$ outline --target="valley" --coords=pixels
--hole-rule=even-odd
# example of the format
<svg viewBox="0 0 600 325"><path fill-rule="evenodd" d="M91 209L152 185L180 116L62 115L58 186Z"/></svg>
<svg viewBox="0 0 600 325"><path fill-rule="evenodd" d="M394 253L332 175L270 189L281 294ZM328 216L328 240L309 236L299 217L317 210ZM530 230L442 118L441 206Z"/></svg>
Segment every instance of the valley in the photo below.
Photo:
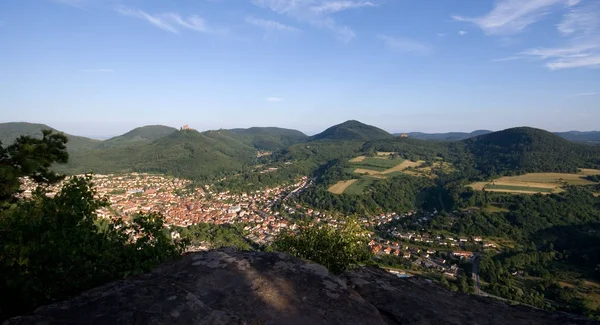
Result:
<svg viewBox="0 0 600 325"><path fill-rule="evenodd" d="M355 121L347 121L310 137L296 131L277 128L258 128L203 131L155 126L137 128L121 136L76 148L69 146L69 164L55 166L60 173L77 174L92 172L98 194L107 197L110 206L96 211L102 219L130 220L138 213L161 213L168 227L179 231L197 249L217 248L231 244L242 249L267 249L281 233L300 230L306 223L340 227L350 220L356 220L370 233L369 246L373 262L407 275L416 274L438 282L452 290L475 293L471 269L476 257L480 256L479 275L483 292L519 303L550 309L568 310L591 315L600 311L598 292L583 283L598 283L600 218L598 197L600 168L600 148L567 141L550 132L529 128L515 128L452 141L425 140L402 136L396 137L380 129ZM24 194L31 195L35 184L28 182ZM561 297L570 294L570 301ZM516 142L530 145L514 146Z"/></svg>

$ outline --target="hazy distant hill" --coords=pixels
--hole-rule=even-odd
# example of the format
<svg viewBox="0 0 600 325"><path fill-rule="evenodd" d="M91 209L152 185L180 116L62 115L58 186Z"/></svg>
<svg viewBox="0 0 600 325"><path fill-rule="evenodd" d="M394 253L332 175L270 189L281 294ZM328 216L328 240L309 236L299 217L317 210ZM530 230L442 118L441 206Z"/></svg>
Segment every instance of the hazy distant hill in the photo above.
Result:
<svg viewBox="0 0 600 325"><path fill-rule="evenodd" d="M408 137L424 140L449 141L458 141L467 139L481 135L492 133L494 131L486 130L477 130L470 133L462 132L432 133L413 132L407 133ZM600 144L600 131L590 131L586 132L576 131L571 131L567 132L555 132L553 133L565 139L575 142L582 142L596 144ZM394 136L399 136L403 133L394 133Z"/></svg>
<svg viewBox="0 0 600 325"><path fill-rule="evenodd" d="M409 138L414 138L424 140L451 141L457 141L466 139L494 132L489 130L477 130L470 133L462 132L435 133L431 133L413 132L407 133ZM396 133L393 135L398 136L403 133Z"/></svg>
<svg viewBox="0 0 600 325"><path fill-rule="evenodd" d="M560 132L554 133L560 136L571 141L580 142L596 143L596 144L600 143L600 131L590 131L586 132L574 131L570 131L568 132Z"/></svg>
<svg viewBox="0 0 600 325"><path fill-rule="evenodd" d="M11 122L9 123L0 123L0 140L3 145L9 145L13 143L15 139L22 135L26 135L38 138L42 138L42 130L50 130L59 131L44 124L40 124L21 122ZM70 152L86 150L93 148L102 141L84 137L65 134L68 139L67 147Z"/></svg>
<svg viewBox="0 0 600 325"><path fill-rule="evenodd" d="M574 143L548 131L527 127L518 127L496 132L465 140L466 147L473 155L478 169L485 172L494 173L541 171L576 171L578 167L583 167L600 162L600 148L583 144Z"/></svg>
<svg viewBox="0 0 600 325"><path fill-rule="evenodd" d="M163 173L187 178L196 179L214 178L227 173L241 170L243 166L254 162L256 150L240 136L226 130L210 131L201 133L194 130L176 131L151 143L143 142L133 143L127 146L106 147L79 153L73 154L68 164L60 169L61 171L73 173L82 173L92 171L100 173L113 173L133 171Z"/></svg>
<svg viewBox="0 0 600 325"><path fill-rule="evenodd" d="M310 141L323 140L358 140L367 141L394 137L389 133L376 127L359 122L360 121L351 120L331 127L320 133L309 138Z"/></svg>
<svg viewBox="0 0 600 325"><path fill-rule="evenodd" d="M245 129L240 128L228 130L233 133L242 136L248 137L254 147L260 150L274 150L284 148L307 140L308 136L301 132L296 130L273 127L253 127Z"/></svg>
<svg viewBox="0 0 600 325"><path fill-rule="evenodd" d="M122 135L118 136L102 141L101 146L104 147L126 145L143 142L151 142L174 133L177 129L176 128L160 125L150 125L136 128Z"/></svg>

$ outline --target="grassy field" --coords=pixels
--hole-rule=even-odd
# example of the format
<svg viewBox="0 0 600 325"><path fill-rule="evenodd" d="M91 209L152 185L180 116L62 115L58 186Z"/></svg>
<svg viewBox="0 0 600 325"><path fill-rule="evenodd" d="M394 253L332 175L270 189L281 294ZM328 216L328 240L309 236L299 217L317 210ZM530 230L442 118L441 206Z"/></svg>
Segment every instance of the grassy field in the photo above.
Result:
<svg viewBox="0 0 600 325"><path fill-rule="evenodd" d="M358 168L354 170L354 173L360 174L373 175L377 175L381 174L381 171L379 170L375 170L362 168Z"/></svg>
<svg viewBox="0 0 600 325"><path fill-rule="evenodd" d="M561 192L564 185L590 185L597 184L584 178L589 175L600 175L600 170L594 169L580 169L580 173L532 173L516 176L509 176L501 177L497 179L485 182L478 182L468 185L475 190L486 190L490 191L511 193L524 194L542 193L544 194Z"/></svg>
<svg viewBox="0 0 600 325"><path fill-rule="evenodd" d="M376 154L378 156L389 156L395 153L396 152L387 152L377 151Z"/></svg>
<svg viewBox="0 0 600 325"><path fill-rule="evenodd" d="M512 192L525 192L546 193L550 193L552 192L552 188L536 187L532 187L524 185L522 186L516 185L494 184L487 184L485 187L486 190L490 189L493 190L504 190Z"/></svg>
<svg viewBox="0 0 600 325"><path fill-rule="evenodd" d="M393 159L385 158L370 157L366 157L365 159L360 162L361 165L370 167L374 166L375 167L379 167L388 169L393 167L405 161L403 160L405 159L397 158Z"/></svg>
<svg viewBox="0 0 600 325"><path fill-rule="evenodd" d="M365 156L360 156L353 158L349 160L349 162L354 163L361 162L367 157Z"/></svg>
<svg viewBox="0 0 600 325"><path fill-rule="evenodd" d="M350 186L358 180L354 179L353 180L343 181L341 181L328 188L329 192L336 194L341 194Z"/></svg>
<svg viewBox="0 0 600 325"><path fill-rule="evenodd" d="M590 185L595 183L583 178L588 175L582 173L582 174L554 173L529 173L524 175L514 176L507 176L499 178L497 181L504 182L527 182L546 183L562 185L564 184L573 185Z"/></svg>
<svg viewBox="0 0 600 325"><path fill-rule="evenodd" d="M485 211L489 213L500 213L509 212L509 210L505 208L499 207L492 205L488 205L484 208L484 212Z"/></svg>
<svg viewBox="0 0 600 325"><path fill-rule="evenodd" d="M371 185L376 179L376 178L365 176L355 182L351 183L344 191L343 193L346 194L356 195L361 194L363 193L364 189Z"/></svg>

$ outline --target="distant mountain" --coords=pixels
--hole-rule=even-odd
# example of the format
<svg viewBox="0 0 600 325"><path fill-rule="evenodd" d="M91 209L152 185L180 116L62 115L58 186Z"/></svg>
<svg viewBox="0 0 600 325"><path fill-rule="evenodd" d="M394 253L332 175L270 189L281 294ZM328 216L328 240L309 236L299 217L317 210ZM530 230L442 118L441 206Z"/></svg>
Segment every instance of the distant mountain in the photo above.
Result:
<svg viewBox="0 0 600 325"><path fill-rule="evenodd" d="M389 133L376 127L358 122L360 121L351 120L331 127L320 133L309 138L310 141L325 140L356 140L367 141L381 139L392 138L393 136Z"/></svg>
<svg viewBox="0 0 600 325"><path fill-rule="evenodd" d="M571 142L555 134L544 130L527 127L519 127L483 135L463 141L467 148L473 155L477 169L490 174L517 172L534 172L538 171L551 172L565 172L576 171L578 167L594 166L600 163L600 148L593 146Z"/></svg>
<svg viewBox="0 0 600 325"><path fill-rule="evenodd" d="M571 141L578 142L584 142L598 144L600 143L600 131L591 131L587 132L573 131L567 132L556 132L556 134L562 137Z"/></svg>
<svg viewBox="0 0 600 325"><path fill-rule="evenodd" d="M301 132L296 130L273 127L253 127L245 129L240 128L228 130L233 133L241 136L248 137L254 147L260 150L275 150L287 147L307 140L308 136Z"/></svg>
<svg viewBox="0 0 600 325"><path fill-rule="evenodd" d="M494 132L489 130L477 130L470 133L462 132L435 133L431 133L413 132L407 133L408 137L423 140L449 141L458 141ZM403 133L396 133L393 135L398 136Z"/></svg>
<svg viewBox="0 0 600 325"><path fill-rule="evenodd" d="M104 147L71 155L68 165L58 167L59 171L71 173L83 173L93 171L99 173L116 173L133 171L163 173L191 179L205 179L219 177L228 173L239 171L245 166L254 162L256 149L249 144L245 138L226 130L209 131L201 133L195 130L180 130L152 142L134 142L127 146Z"/></svg>
<svg viewBox="0 0 600 325"><path fill-rule="evenodd" d="M21 122L11 122L9 123L0 123L0 140L3 145L9 145L13 143L15 139L22 135L31 136L37 138L42 138L42 130L52 130L57 132L61 132L44 124L40 124ZM84 137L65 134L68 139L67 148L69 152L88 150L93 148L101 142L100 140L96 140Z"/></svg>
<svg viewBox="0 0 600 325"><path fill-rule="evenodd" d="M176 128L160 125L150 125L136 128L122 135L115 137L109 139L104 141L99 145L102 147L107 147L125 145L144 142L151 142L161 138L169 135L177 131Z"/></svg>

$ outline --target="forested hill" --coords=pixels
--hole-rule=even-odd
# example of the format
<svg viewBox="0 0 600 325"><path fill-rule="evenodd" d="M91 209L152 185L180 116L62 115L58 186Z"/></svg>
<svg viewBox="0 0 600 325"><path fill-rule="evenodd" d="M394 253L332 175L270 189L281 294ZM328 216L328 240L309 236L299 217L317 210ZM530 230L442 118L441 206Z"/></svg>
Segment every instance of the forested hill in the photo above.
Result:
<svg viewBox="0 0 600 325"><path fill-rule="evenodd" d="M468 139L474 137L481 135L492 133L494 131L486 130L477 130L469 133L463 132L434 133L411 132L406 134L410 138L425 140L450 141L456 141ZM396 133L395 136L401 135L401 133Z"/></svg>
<svg viewBox="0 0 600 325"><path fill-rule="evenodd" d="M533 172L537 171L554 172L573 172L582 167L596 167L600 162L600 148L593 146L571 142L545 130L526 127L517 127L469 139L464 141L466 147L472 154L478 169L488 174L501 174L517 172Z"/></svg>
<svg viewBox="0 0 600 325"><path fill-rule="evenodd" d="M35 138L42 138L42 130L51 130L61 132L44 124L40 124L23 122L11 122L9 123L0 123L0 142L6 145L12 144L16 138L22 135L31 136ZM102 141L84 137L65 134L68 140L67 147L70 152L85 150L91 149Z"/></svg>
<svg viewBox="0 0 600 325"><path fill-rule="evenodd" d="M130 172L130 171L163 173L191 179L205 179L219 177L226 174L242 170L244 166L254 163L256 150L242 137L226 130L210 131L201 133L194 130L181 130L150 143L142 143L131 146L110 147L72 154L70 161L61 171L72 173L82 173L92 171L100 173Z"/></svg>
<svg viewBox="0 0 600 325"><path fill-rule="evenodd" d="M104 141L99 145L102 147L109 147L114 146L127 145L144 142L151 142L157 140L161 138L169 135L177 131L177 129L172 127L160 125L149 125L147 126L139 127L132 130L122 135L114 137Z"/></svg>
<svg viewBox="0 0 600 325"><path fill-rule="evenodd" d="M590 131L586 132L574 131L570 131L568 132L557 132L556 134L562 137L571 141L580 142L600 144L600 131Z"/></svg>
<svg viewBox="0 0 600 325"><path fill-rule="evenodd" d="M320 133L309 138L310 141L325 140L359 140L366 141L379 139L394 138L391 134L383 130L376 127L353 120L351 120L331 127Z"/></svg>
<svg viewBox="0 0 600 325"><path fill-rule="evenodd" d="M274 150L284 148L307 140L308 136L301 132L296 130L273 127L252 127L245 129L240 128L228 130L234 133L243 136L248 137L254 147L260 150Z"/></svg>

